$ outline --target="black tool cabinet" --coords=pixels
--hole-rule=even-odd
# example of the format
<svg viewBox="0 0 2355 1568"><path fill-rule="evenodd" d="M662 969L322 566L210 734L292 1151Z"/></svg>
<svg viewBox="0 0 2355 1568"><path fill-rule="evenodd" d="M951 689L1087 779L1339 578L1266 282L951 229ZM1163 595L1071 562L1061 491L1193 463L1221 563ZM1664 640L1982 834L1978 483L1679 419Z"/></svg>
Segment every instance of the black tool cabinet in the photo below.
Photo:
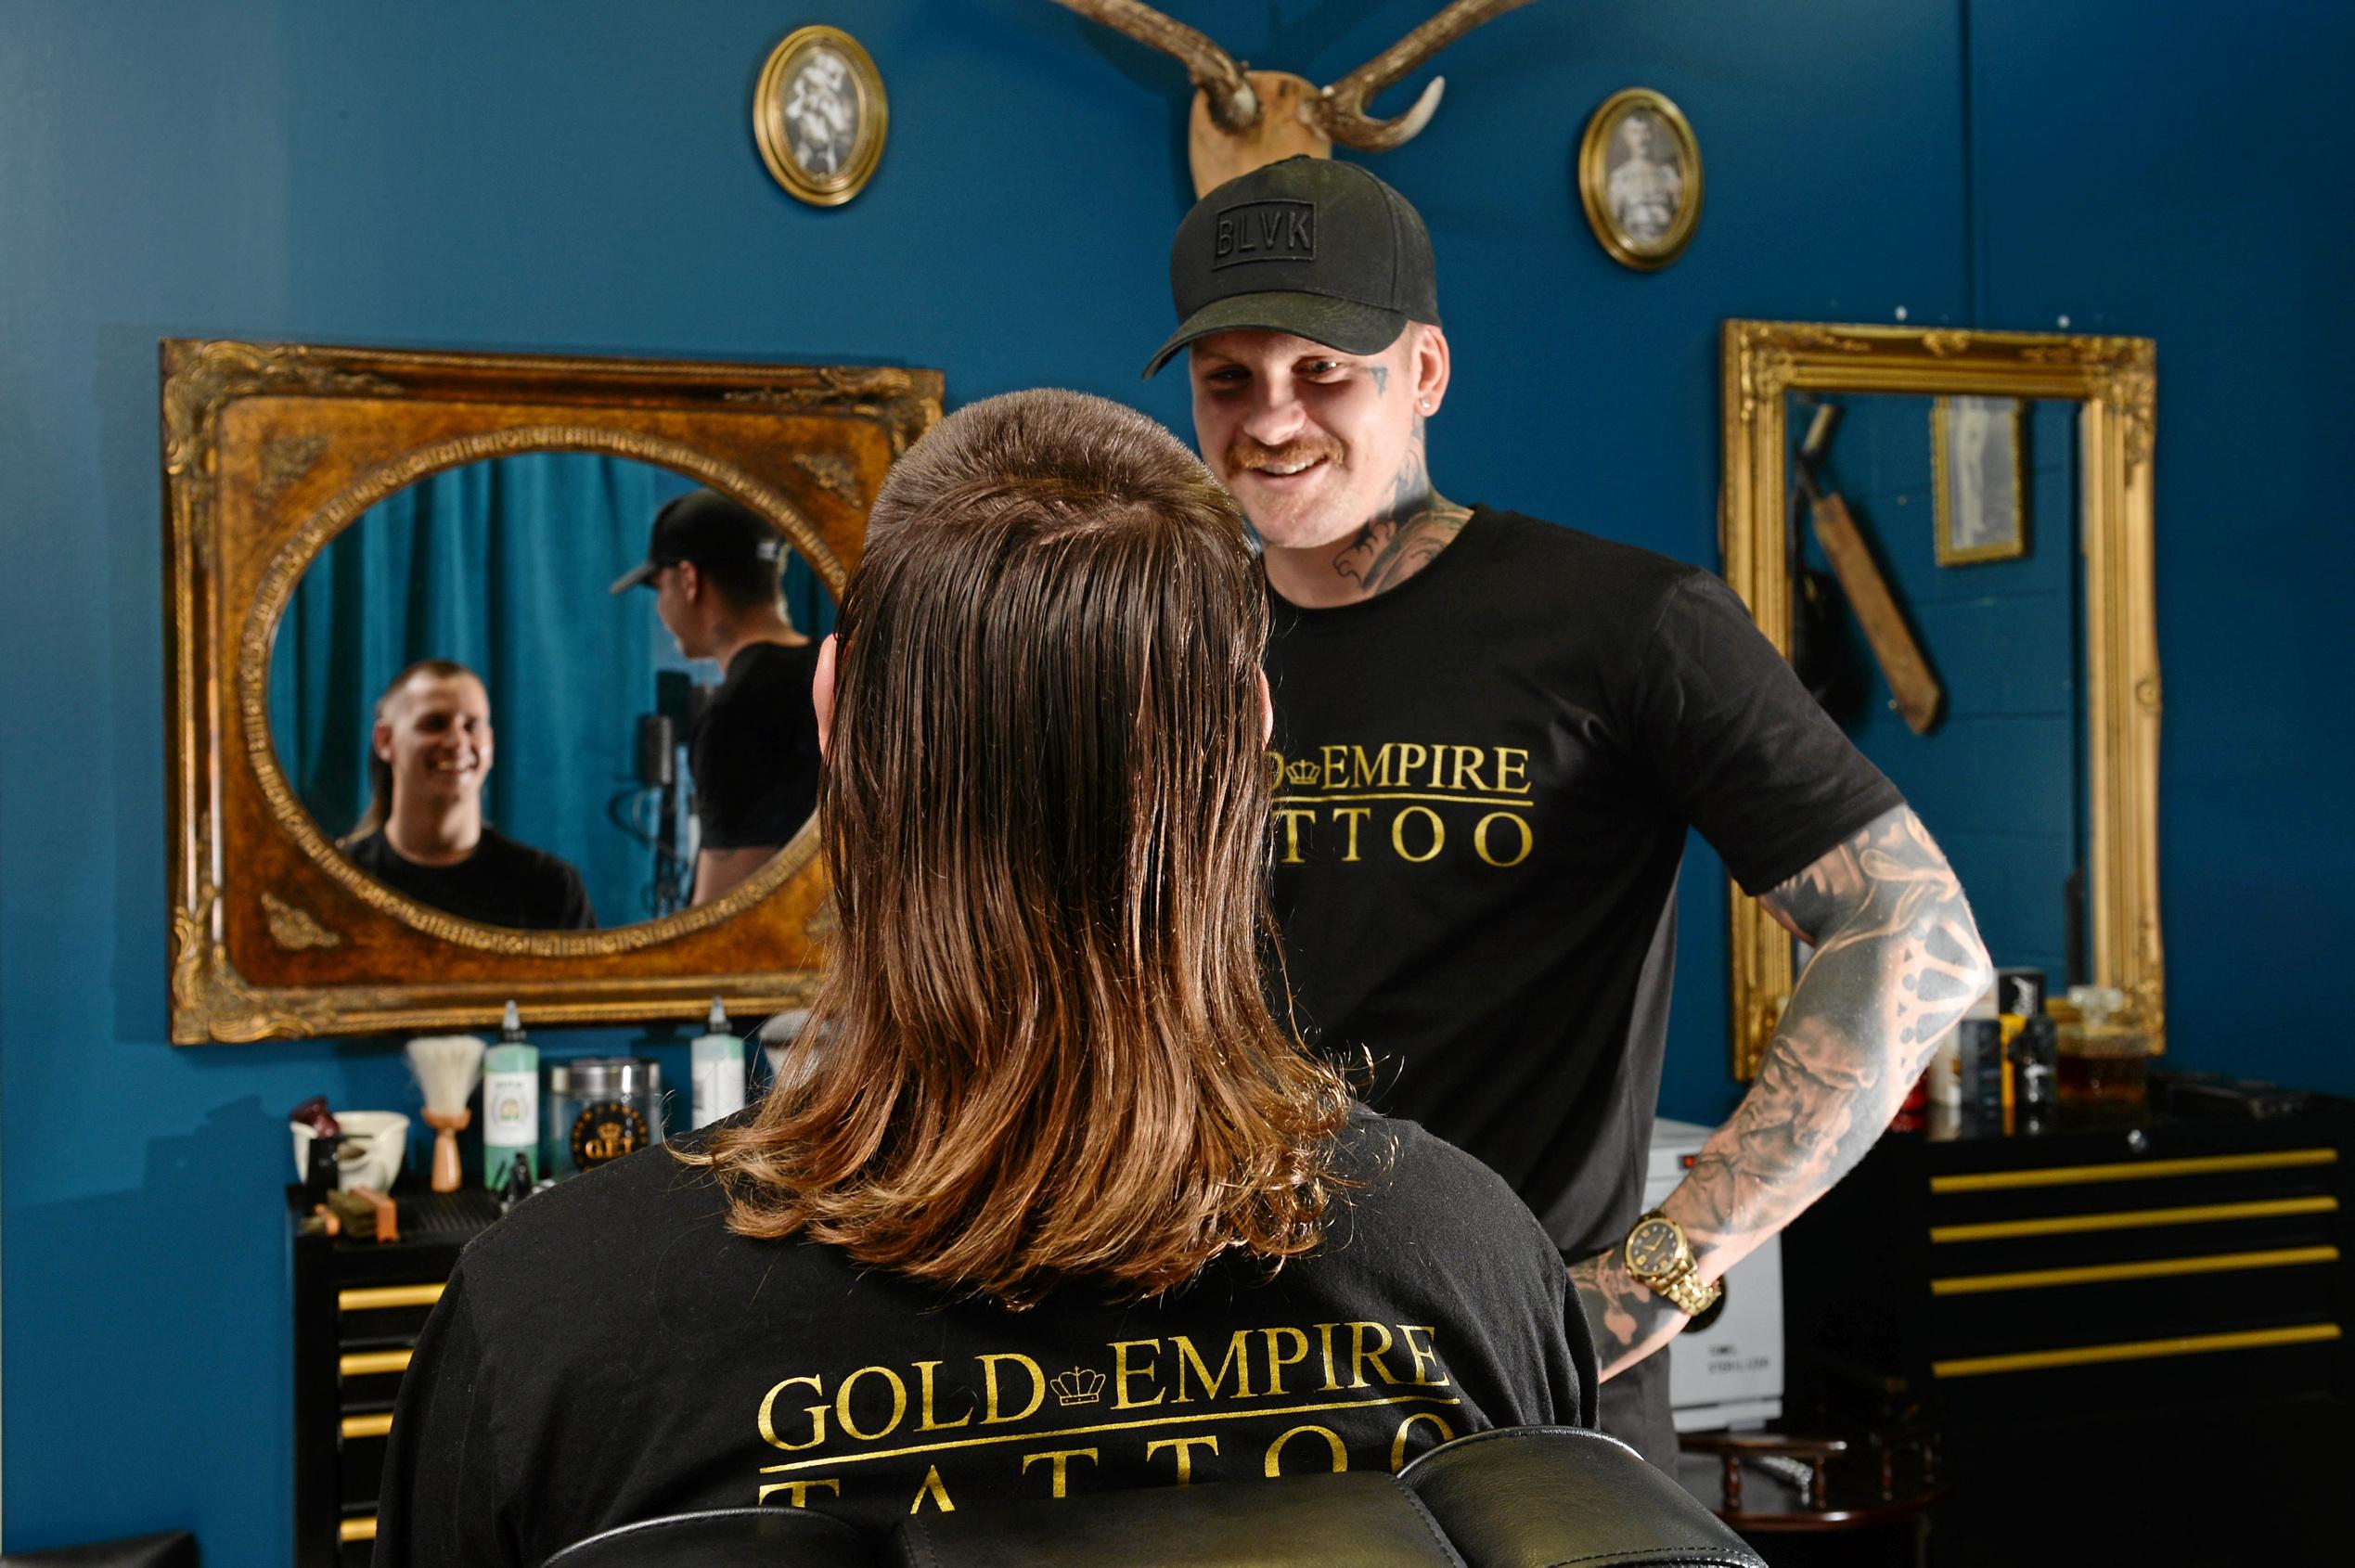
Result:
<svg viewBox="0 0 2355 1568"><path fill-rule="evenodd" d="M2292 1545L2319 1549L2346 1537L2344 1488L2355 1460L2355 1361L2347 1329L2355 1311L2355 1103L2319 1097L2300 1113L2263 1118L2182 1117L2147 1110L2061 1122L2032 1131L1967 1124L1945 1136L1893 1134L1783 1236L1793 1407L1856 1410L1860 1390L1913 1404L1940 1430L1953 1493L1936 1522L1940 1562L2130 1561L2233 1563Z"/></svg>
<svg viewBox="0 0 2355 1568"><path fill-rule="evenodd" d="M398 1199L400 1240L384 1245L303 1236L297 1230L304 1210L300 1188L287 1189L292 1260L294 1371L294 1568L366 1568L375 1536L378 1490L396 1393L418 1334L466 1243L496 1218L496 1205L489 1193L470 1189L448 1195L404 1194Z"/></svg>

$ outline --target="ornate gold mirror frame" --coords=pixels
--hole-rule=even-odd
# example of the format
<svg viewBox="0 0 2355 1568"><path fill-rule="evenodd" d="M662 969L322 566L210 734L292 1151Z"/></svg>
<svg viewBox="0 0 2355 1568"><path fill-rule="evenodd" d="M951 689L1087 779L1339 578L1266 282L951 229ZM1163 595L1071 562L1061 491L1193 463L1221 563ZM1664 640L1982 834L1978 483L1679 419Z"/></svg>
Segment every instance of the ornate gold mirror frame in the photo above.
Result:
<svg viewBox="0 0 2355 1568"><path fill-rule="evenodd" d="M508 998L547 1024L700 1018L715 994L739 1011L774 1010L807 999L830 909L814 827L807 827L761 871L715 902L647 923L588 932L528 932L483 926L419 906L366 877L335 851L293 793L268 727L270 649L299 577L328 540L379 500L424 475L480 458L546 450L597 452L660 464L731 495L773 523L838 598L859 553L868 507L891 462L940 415L938 371L435 353L174 340L161 345L165 502L172 1039L180 1044L494 1024Z"/></svg>
<svg viewBox="0 0 2355 1568"><path fill-rule="evenodd" d="M2000 396L2077 402L2081 469L2079 539L2085 560L2087 759L2091 825L2090 980L2125 992L2138 1025L2163 1049L2165 1020L2162 946L2157 895L2156 778L2160 692L2154 615L2153 544L2155 345L2147 339L1901 328L1734 320L1723 328L1723 480L1719 540L1726 577L1777 649L1790 651L1792 593L1786 564L1786 392ZM1733 1073L1744 1081L1753 1076L1794 984L1793 939L1737 886L1731 887L1731 1027Z"/></svg>

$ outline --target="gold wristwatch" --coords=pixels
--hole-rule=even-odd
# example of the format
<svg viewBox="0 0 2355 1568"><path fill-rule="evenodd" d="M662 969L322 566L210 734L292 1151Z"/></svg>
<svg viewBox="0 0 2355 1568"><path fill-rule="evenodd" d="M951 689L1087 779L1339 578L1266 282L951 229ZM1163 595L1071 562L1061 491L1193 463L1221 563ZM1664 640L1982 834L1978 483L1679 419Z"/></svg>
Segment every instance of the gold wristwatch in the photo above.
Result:
<svg viewBox="0 0 2355 1568"><path fill-rule="evenodd" d="M1630 1275L1650 1291L1667 1299L1688 1317L1697 1317L1717 1302L1722 1291L1719 1282L1703 1282L1695 1277L1695 1259L1682 1227L1656 1209L1642 1215L1629 1231L1622 1252Z"/></svg>

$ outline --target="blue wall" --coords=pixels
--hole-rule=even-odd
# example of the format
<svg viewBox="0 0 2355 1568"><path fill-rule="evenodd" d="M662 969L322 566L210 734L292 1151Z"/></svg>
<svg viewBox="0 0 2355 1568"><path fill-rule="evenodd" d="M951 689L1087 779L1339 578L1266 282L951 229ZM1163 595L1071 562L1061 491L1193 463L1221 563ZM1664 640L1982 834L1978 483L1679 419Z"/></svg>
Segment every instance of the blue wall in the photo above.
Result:
<svg viewBox="0 0 2355 1568"><path fill-rule="evenodd" d="M2052 401L2023 402L2019 430L2025 553L2017 559L1942 567L1937 560L1931 397L1868 395L1835 399L1844 413L1826 452L1825 482L1844 497L1908 618L1944 695L1938 723L1917 736L1895 709L1886 678L1846 612L1841 632L1861 697L1840 716L1850 738L1889 778L1934 833L1967 891L1983 937L1997 966L2039 968L2058 986L2067 975L2064 879L2086 861L2080 817L2085 725L2075 404ZM1810 531L1803 539L1810 567L1831 570ZM1811 412L1794 398L1789 425L1803 431Z"/></svg>
<svg viewBox="0 0 2355 1568"><path fill-rule="evenodd" d="M2326 977L2345 965L2355 862L2355 738L2347 720L2355 624L2346 610L2348 479L2342 418L2355 326L2355 210L2313 172L2345 165L2355 139L2332 112L2355 65L2355 9L2335 0L2265 0L2227 12L2186 6L1971 0L1975 310L1991 325L2137 333L2158 341L2156 612L2165 696L2161 747L2161 899L2167 920L2170 1047L2181 1064L2355 1092L2355 1060Z"/></svg>
<svg viewBox="0 0 2355 1568"><path fill-rule="evenodd" d="M1178 68L1035 0L854 0L810 14L736 0L650 9L600 0L330 7L303 0L15 1L0 20L0 1244L5 1246L6 1537L12 1549L177 1523L197 1528L212 1562L266 1567L288 1561L287 1304L277 1192L290 1166L280 1118L303 1095L396 1104L409 1092L392 1046L367 1042L175 1049L166 1045L160 510L154 341L162 335L899 363L945 368L952 403L1045 381L1122 396L1181 423L1183 386L1132 379L1167 319L1160 269L1185 193ZM1717 322L1729 315L2052 327L2150 333L2162 341L2160 622L2169 695L2163 810L2177 1047L2185 1060L2355 1089L2313 962L2346 927L2329 900L2355 879L2343 688L2355 636L2315 590L2341 570L2322 414L2349 341L2347 208L2307 171L2344 163L2348 138L2326 115L2355 41L2344 6L2253 3L2197 32L2120 0L1821 0L1805 7L1555 2L1504 18L1449 51L1450 97L1429 131L1378 166L1423 207L1440 245L1458 383L1433 443L1443 488L1578 523L1693 560L1714 560ZM801 208L768 182L745 127L753 76L781 32L809 19L848 25L874 53L892 92L892 139L874 186L842 212ZM1696 125L1707 162L1707 205L1693 249L1667 273L1641 277L1608 263L1587 234L1568 176L1584 115L1630 82L1666 90ZM1373 55L1430 11L1429 0L1168 0L1242 56L1330 79ZM1712 857L1690 865L1667 1109L1710 1117L1725 1107L1721 885Z"/></svg>

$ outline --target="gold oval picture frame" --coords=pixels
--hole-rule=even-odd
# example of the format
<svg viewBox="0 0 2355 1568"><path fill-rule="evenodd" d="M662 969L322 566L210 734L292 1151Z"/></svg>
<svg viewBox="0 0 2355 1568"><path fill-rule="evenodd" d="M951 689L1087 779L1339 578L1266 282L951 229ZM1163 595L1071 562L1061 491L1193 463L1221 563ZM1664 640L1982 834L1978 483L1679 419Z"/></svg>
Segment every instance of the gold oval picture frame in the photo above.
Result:
<svg viewBox="0 0 2355 1568"><path fill-rule="evenodd" d="M881 76L867 51L849 33L826 25L809 25L790 32L770 53L760 74L752 113L756 142L771 175L794 198L811 205L828 207L847 203L866 186L880 161L887 134L888 106Z"/></svg>
<svg viewBox="0 0 2355 1568"><path fill-rule="evenodd" d="M1673 102L1654 90L1633 86L1612 95L1597 109L1587 124L1577 160L1577 184L1587 218L1603 250L1631 270L1649 271L1666 267L1682 252L1692 237L1702 206L1704 186L1701 153L1688 121Z"/></svg>

